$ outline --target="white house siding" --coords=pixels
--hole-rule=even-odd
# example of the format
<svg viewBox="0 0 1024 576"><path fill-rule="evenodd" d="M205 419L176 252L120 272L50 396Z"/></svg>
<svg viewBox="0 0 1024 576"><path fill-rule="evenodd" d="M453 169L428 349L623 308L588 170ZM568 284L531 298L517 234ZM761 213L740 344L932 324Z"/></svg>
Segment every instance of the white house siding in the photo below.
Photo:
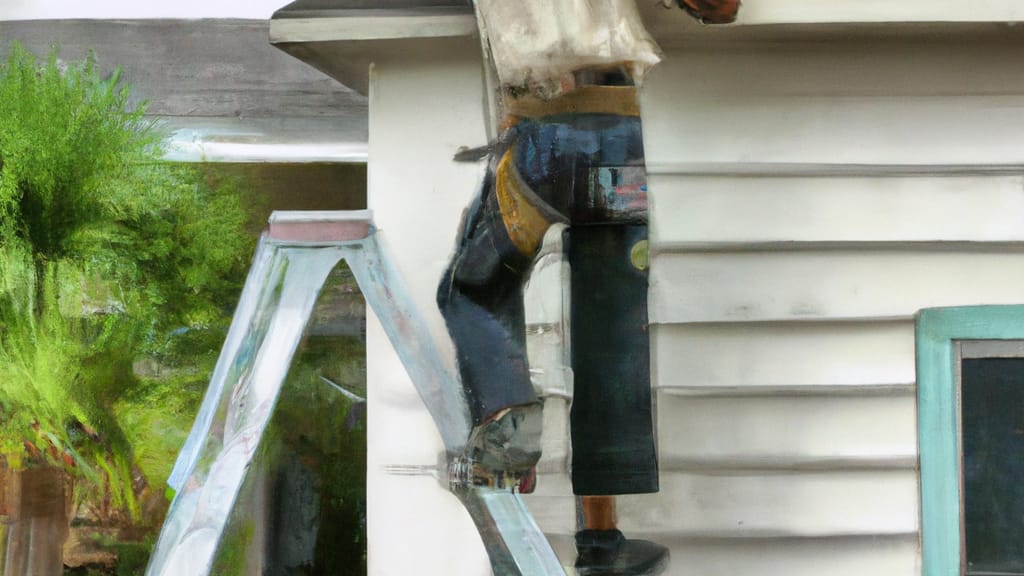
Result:
<svg viewBox="0 0 1024 576"><path fill-rule="evenodd" d="M690 43L671 49L645 85L643 108L652 210L651 312L663 490L657 496L629 498L621 512L623 526L673 544L672 575L919 574L918 507L913 316L922 307L1024 301L1024 76L1015 73L1024 62L1022 37L994 27L983 32L931 31L886 38L879 32L763 35L760 41Z"/></svg>
<svg viewBox="0 0 1024 576"><path fill-rule="evenodd" d="M419 309L423 312L441 342L444 338L444 324L434 300L436 286L454 246L461 213L476 192L481 172L477 165L451 162L458 147L486 142L478 41L464 39L435 43L395 58L378 60L370 78L368 202L381 236ZM473 523L456 498L444 489L432 470L444 448L435 426L375 316L368 310L367 326L368 434L367 520L369 573L375 575L480 576L490 572L487 557Z"/></svg>
<svg viewBox="0 0 1024 576"><path fill-rule="evenodd" d="M747 40L700 36L670 48L643 88L643 112L652 206L651 313L662 492L620 499L620 524L631 535L650 537L673 547L672 575L916 575L920 571L913 316L923 306L1024 302L1024 74L1024 40L1013 29L931 29L892 36L868 30L792 34L759 31ZM432 301L435 283L452 249L458 215L474 193L481 168L448 161L459 145L477 145L485 139L479 62L469 39L377 63L371 82L369 201L385 236L436 330L443 330ZM372 574L485 574L487 570L481 546L459 504L428 476L401 475L433 465L441 442L376 324L370 321L370 558ZM566 451L556 437L543 461L539 489L528 502L557 549L571 563L574 507L565 467ZM549 429L565 432L565 399L549 399ZM537 317L540 324L557 320L550 311Z"/></svg>

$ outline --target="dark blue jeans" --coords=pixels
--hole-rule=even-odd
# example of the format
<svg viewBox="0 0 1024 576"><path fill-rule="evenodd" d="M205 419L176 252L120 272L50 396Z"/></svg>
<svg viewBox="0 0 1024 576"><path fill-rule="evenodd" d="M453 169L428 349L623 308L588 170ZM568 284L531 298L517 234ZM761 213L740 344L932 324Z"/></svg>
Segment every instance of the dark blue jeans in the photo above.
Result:
<svg viewBox="0 0 1024 576"><path fill-rule="evenodd" d="M656 451L654 447L650 388L646 293L646 186L640 117L605 114L566 114L522 120L502 138L503 148L492 155L482 191L467 212L454 257L439 286L437 300L456 348L460 377L475 425L503 408L538 401L528 374L522 292L545 229L555 222L567 223L568 256L572 272L571 343L575 378L572 421L574 491L585 496L651 492L658 490Z"/></svg>

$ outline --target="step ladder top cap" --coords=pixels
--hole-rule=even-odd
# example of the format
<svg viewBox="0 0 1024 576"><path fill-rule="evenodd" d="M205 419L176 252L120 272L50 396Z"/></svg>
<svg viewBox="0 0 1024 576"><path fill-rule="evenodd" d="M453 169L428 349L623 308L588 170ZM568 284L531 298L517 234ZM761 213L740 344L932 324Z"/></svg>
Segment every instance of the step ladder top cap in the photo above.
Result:
<svg viewBox="0 0 1024 576"><path fill-rule="evenodd" d="M273 240L292 242L328 242L360 240L369 236L372 228L372 212L368 210L356 211L274 211L269 218L268 237Z"/></svg>

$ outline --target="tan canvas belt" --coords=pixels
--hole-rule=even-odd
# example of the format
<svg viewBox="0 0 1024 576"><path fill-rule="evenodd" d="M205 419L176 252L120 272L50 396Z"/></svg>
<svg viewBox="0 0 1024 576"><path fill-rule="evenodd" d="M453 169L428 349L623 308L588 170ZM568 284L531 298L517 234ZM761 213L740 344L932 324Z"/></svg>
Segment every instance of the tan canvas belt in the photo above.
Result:
<svg viewBox="0 0 1024 576"><path fill-rule="evenodd" d="M546 100L530 96L518 98L510 101L507 105L506 111L509 116L521 118L539 118L550 116L569 114L605 114L636 117L640 115L637 100L637 92L635 86L581 86L573 91L553 99Z"/></svg>

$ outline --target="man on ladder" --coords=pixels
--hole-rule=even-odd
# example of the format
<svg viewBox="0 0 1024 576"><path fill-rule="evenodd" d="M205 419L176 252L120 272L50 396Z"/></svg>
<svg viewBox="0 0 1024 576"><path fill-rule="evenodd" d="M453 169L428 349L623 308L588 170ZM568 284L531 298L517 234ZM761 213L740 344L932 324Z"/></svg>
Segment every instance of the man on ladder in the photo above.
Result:
<svg viewBox="0 0 1024 576"><path fill-rule="evenodd" d="M481 194L469 207L452 261L440 284L437 299L456 348L459 370L473 425L464 457L473 464L474 483L517 486L523 492L532 490L535 465L540 456L542 405L530 383L525 342L523 288L546 231L555 223L564 223L571 271L571 350L575 382L571 418L573 488L580 499L582 525L576 536L576 571L582 576L628 576L660 573L668 564L668 549L650 541L626 539L616 527L615 495L657 492L658 474L651 405L647 311L647 199L637 82L659 59L659 50L644 29L632 0L477 0L477 12L497 70L504 116L500 138L486 149L462 154L462 159L490 158ZM739 6L736 0L680 0L680 5L702 20L715 23L732 21Z"/></svg>

